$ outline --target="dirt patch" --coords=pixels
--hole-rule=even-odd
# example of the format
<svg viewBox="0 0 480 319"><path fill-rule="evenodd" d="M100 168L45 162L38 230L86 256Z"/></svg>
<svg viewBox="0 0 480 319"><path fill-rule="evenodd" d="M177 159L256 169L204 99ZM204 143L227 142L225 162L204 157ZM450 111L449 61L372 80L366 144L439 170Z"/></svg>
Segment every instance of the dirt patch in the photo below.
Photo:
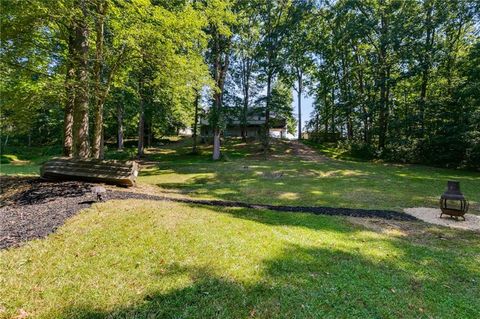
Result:
<svg viewBox="0 0 480 319"><path fill-rule="evenodd" d="M347 220L353 224L359 225L368 229L375 232L384 234L395 237L399 237L403 238L408 237L413 237L420 238L425 237L436 236L436 232L440 229L435 226L433 227L429 224L423 223L416 221L404 221L390 220L375 218L369 218L347 217Z"/></svg>
<svg viewBox="0 0 480 319"><path fill-rule="evenodd" d="M296 140L292 140L294 141L286 141L290 147L293 151L293 154L299 158L304 161L320 162L324 162L329 161L329 158L325 156L320 154L316 151L308 146Z"/></svg>
<svg viewBox="0 0 480 319"><path fill-rule="evenodd" d="M374 218L364 219L366 218L347 217L347 220L354 225L360 226L363 228L376 233L388 235L390 237L394 237L404 239L416 244L429 246L440 240L445 241L445 244L459 247L463 245L467 246L478 244L478 236L471 236L471 232L466 232L463 230L452 228L447 228L442 226L419 221L415 222L389 220Z"/></svg>
<svg viewBox="0 0 480 319"><path fill-rule="evenodd" d="M356 225L359 225L364 227L375 232L381 233L393 236L400 237L404 237L412 233L412 230L418 229L415 226L411 227L406 227L406 222L402 222L372 218L373 219L367 219L355 217L347 217L347 220Z"/></svg>
<svg viewBox="0 0 480 319"><path fill-rule="evenodd" d="M405 213L428 223L438 225L459 229L466 230L471 230L475 231L480 232L480 216L469 214L465 214L465 221L461 220L457 220L444 216L440 219L441 209L422 207L417 207L415 208L410 208L404 209Z"/></svg>

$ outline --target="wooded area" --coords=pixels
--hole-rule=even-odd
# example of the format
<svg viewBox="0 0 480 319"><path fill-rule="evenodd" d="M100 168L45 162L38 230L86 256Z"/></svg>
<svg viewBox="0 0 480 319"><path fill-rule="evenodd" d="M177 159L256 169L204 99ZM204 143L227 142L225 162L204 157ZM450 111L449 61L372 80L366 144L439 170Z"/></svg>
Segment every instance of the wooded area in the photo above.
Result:
<svg viewBox="0 0 480 319"><path fill-rule="evenodd" d="M480 4L474 0L274 0L60 0L1 0L1 145L63 145L63 156L103 158L106 144L123 149L125 139L138 141L137 154L142 157L144 148L163 136L177 133L180 128L194 127L194 152L197 141L199 117L208 117L213 129L213 160L221 157L221 136L230 115L241 119L245 131L248 116L258 111L266 117L262 147L268 152L271 113L284 117L290 130L302 135L302 96L308 94L315 98L314 111L306 128L311 139L318 142L333 142L360 157L457 167L479 168L480 164ZM298 111L292 108L292 89L298 96Z"/></svg>

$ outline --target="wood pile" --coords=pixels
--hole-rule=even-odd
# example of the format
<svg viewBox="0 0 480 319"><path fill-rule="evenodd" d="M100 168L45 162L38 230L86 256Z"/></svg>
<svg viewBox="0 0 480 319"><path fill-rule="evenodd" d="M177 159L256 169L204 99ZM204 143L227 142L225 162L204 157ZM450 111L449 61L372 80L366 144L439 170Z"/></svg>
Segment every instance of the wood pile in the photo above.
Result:
<svg viewBox="0 0 480 319"><path fill-rule="evenodd" d="M138 174L138 164L134 161L101 160L95 159L54 158L48 161L41 167L40 174L42 178L52 180L76 180L112 184L127 187L135 186L135 181Z"/></svg>

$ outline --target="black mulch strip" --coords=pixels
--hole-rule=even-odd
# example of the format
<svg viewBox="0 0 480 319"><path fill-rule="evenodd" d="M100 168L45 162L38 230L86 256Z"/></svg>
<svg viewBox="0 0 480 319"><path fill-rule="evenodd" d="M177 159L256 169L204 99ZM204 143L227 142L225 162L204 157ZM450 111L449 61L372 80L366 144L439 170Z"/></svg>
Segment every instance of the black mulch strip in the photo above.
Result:
<svg viewBox="0 0 480 319"><path fill-rule="evenodd" d="M93 184L81 182L48 182L37 179L28 180L28 188L17 193L0 205L0 249L17 246L23 242L37 238L42 238L53 232L59 227L64 224L66 219L75 215L78 211L91 206L95 199L90 190ZM379 218L404 221L416 221L415 217L395 211L321 207L291 206L283 206L245 203L228 201L173 198L153 195L122 191L108 190L104 198L108 200L138 199L177 202L189 204L214 206L219 207L237 207L255 209L265 209L282 212L298 212L322 215L350 216L368 218Z"/></svg>
<svg viewBox="0 0 480 319"><path fill-rule="evenodd" d="M202 205L221 207L237 207L255 209L265 209L282 212L303 213L312 213L318 215L341 216L345 216L369 218L378 218L403 221L414 221L419 220L415 217L404 213L387 210L375 210L361 209L341 208L323 207L301 206L286 206L278 205L256 204L251 204L243 202L231 201L209 200L203 200L176 198L158 196L152 195L127 192L115 192L108 195L108 199L135 199L156 200L160 200Z"/></svg>

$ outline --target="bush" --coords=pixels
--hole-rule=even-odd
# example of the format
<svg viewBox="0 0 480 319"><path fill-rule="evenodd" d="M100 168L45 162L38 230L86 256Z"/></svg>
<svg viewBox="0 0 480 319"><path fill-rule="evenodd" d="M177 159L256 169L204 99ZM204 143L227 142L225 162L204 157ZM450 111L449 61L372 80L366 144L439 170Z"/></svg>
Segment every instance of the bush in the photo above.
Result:
<svg viewBox="0 0 480 319"><path fill-rule="evenodd" d="M470 136L469 141L469 145L466 150L465 155L465 159L463 164L465 167L480 170L480 132L475 132L477 133L472 136Z"/></svg>
<svg viewBox="0 0 480 319"><path fill-rule="evenodd" d="M341 138L340 133L326 133L322 131L318 131L320 132L309 132L309 137L308 139L316 143L336 142L340 140L341 140Z"/></svg>
<svg viewBox="0 0 480 319"><path fill-rule="evenodd" d="M458 135L435 135L437 136L432 136L419 140L415 152L419 161L419 162L432 165L451 167L459 167L464 160L467 148L467 144L465 140Z"/></svg>
<svg viewBox="0 0 480 319"><path fill-rule="evenodd" d="M337 143L337 148L346 150L347 154L352 157L366 160L370 160L375 158L376 154L375 149L372 145L359 141L342 141Z"/></svg>
<svg viewBox="0 0 480 319"><path fill-rule="evenodd" d="M12 161L9 158L4 155L1 155L0 158L0 164L8 164Z"/></svg>
<svg viewBox="0 0 480 319"><path fill-rule="evenodd" d="M386 146L382 152L378 153L378 157L388 162L413 163L419 163L418 158L416 150L416 145L415 141L401 141L399 142L390 144Z"/></svg>

